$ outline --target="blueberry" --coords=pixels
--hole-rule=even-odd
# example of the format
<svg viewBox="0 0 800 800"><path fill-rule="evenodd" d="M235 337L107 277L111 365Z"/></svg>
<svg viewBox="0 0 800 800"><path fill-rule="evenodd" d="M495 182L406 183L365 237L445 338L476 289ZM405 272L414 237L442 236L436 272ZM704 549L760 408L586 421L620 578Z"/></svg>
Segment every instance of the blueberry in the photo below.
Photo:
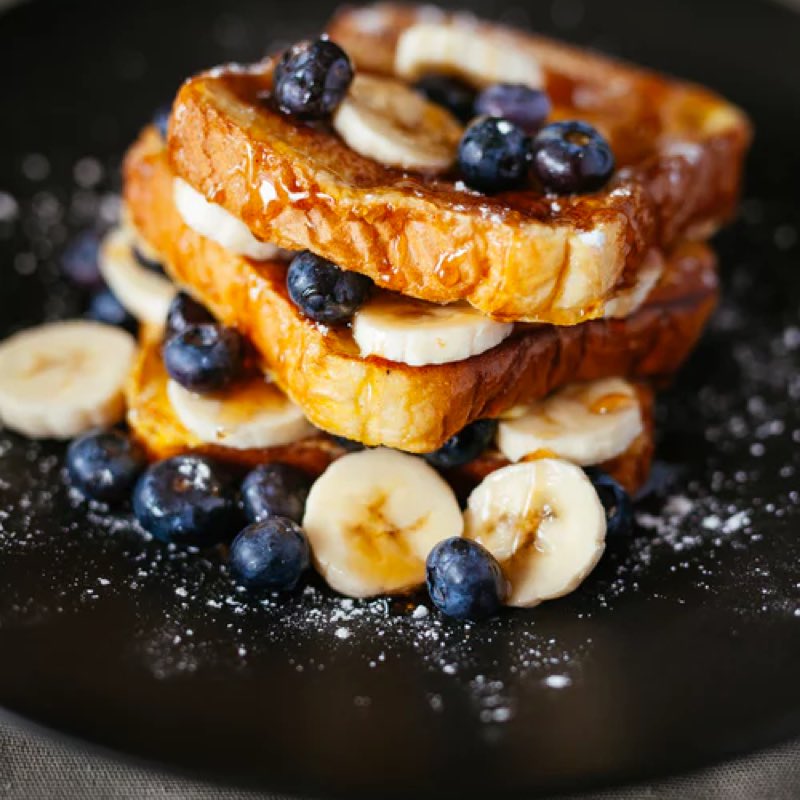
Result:
<svg viewBox="0 0 800 800"><path fill-rule="evenodd" d="M352 272L343 270L331 262L308 251L303 251L294 257L290 264L287 275L287 285L290 298L306 316L318 322L329 324L346 323L368 297L373 284L368 277Z"/></svg>
<svg viewBox="0 0 800 800"><path fill-rule="evenodd" d="M83 288L98 289L102 287L104 283L99 267L99 254L100 240L98 234L93 230L85 230L75 236L67 246L61 258L61 268L63 273L71 282Z"/></svg>
<svg viewBox="0 0 800 800"><path fill-rule="evenodd" d="M431 550L426 563L427 587L433 603L446 615L462 619L477 619L490 616L500 608L507 592L507 584L497 561L486 548L474 541L458 537L454 537L440 542Z"/></svg>
<svg viewBox="0 0 800 800"><path fill-rule="evenodd" d="M168 130L168 125L171 112L170 106L166 105L157 109L152 118L152 123L156 128L164 140L167 140Z"/></svg>
<svg viewBox="0 0 800 800"><path fill-rule="evenodd" d="M470 85L452 76L440 74L431 74L423 77L415 84L415 88L431 101L445 108L463 123L467 123L474 115L473 109L475 101L476 92Z"/></svg>
<svg viewBox="0 0 800 800"><path fill-rule="evenodd" d="M128 498L131 490L146 465L144 450L120 430L91 431L74 440L67 449L66 466L72 484L88 498L112 504L121 502Z"/></svg>
<svg viewBox="0 0 800 800"><path fill-rule="evenodd" d="M176 294L169 307L166 321L165 338L168 339L193 325L216 322L213 315L201 304L186 293L181 291Z"/></svg>
<svg viewBox="0 0 800 800"><path fill-rule="evenodd" d="M123 328L134 335L138 329L138 322L119 301L109 288L96 293L92 298L86 316L90 319Z"/></svg>
<svg viewBox="0 0 800 800"><path fill-rule="evenodd" d="M471 423L449 439L437 450L425 455L426 459L432 466L443 469L456 467L467 463L475 459L490 445L494 438L497 430L497 420L483 419Z"/></svg>
<svg viewBox="0 0 800 800"><path fill-rule="evenodd" d="M506 84L502 83L490 86L482 91L475 101L475 114L505 118L527 133L536 133L551 112L551 103L549 97L544 91L519 84Z"/></svg>
<svg viewBox="0 0 800 800"><path fill-rule="evenodd" d="M302 521L306 501L311 483L306 474L297 468L285 463L274 462L257 467L246 476L242 485L242 500L248 519L254 523L273 516L285 517L298 523Z"/></svg>
<svg viewBox="0 0 800 800"><path fill-rule="evenodd" d="M290 518L274 516L248 526L236 536L230 547L230 568L237 582L251 589L290 590L294 588L309 564L309 545L303 530Z"/></svg>
<svg viewBox="0 0 800 800"><path fill-rule="evenodd" d="M608 181L614 170L615 160L609 144L595 128L579 121L563 121L548 124L535 136L532 145L533 171L545 189L558 194L564 194L597 191Z"/></svg>
<svg viewBox="0 0 800 800"><path fill-rule="evenodd" d="M587 474L590 478L605 510L607 522L607 535L611 537L627 535L631 533L633 525L633 511L630 497L626 490L612 477L603 471L596 469L586 469Z"/></svg>
<svg viewBox="0 0 800 800"><path fill-rule="evenodd" d="M466 182L474 188L487 193L502 191L519 187L526 179L530 160L529 139L521 129L509 121L501 118L489 117L482 117L468 126L460 142L458 154L458 161L461 172Z"/></svg>
<svg viewBox="0 0 800 800"><path fill-rule="evenodd" d="M206 393L223 389L241 376L243 369L243 342L237 331L217 324L193 324L168 339L163 349L163 358L166 369L171 378L185 388L198 393Z"/></svg>
<svg viewBox="0 0 800 800"><path fill-rule="evenodd" d="M143 528L161 541L200 545L210 545L231 538L241 526L241 516L232 482L218 464L206 458L192 455L181 455L151 465L140 478L133 492L133 512Z"/></svg>
<svg viewBox="0 0 800 800"><path fill-rule="evenodd" d="M143 267L157 274L162 275L166 275L162 262L152 258L146 254L138 247L135 244L132 248L132 250L135 260Z"/></svg>
<svg viewBox="0 0 800 800"><path fill-rule="evenodd" d="M353 67L346 53L337 45L325 37L314 41L303 41L294 45L285 52L275 70L273 94L281 111L306 119L321 119L331 115L346 95L353 78Z"/></svg>

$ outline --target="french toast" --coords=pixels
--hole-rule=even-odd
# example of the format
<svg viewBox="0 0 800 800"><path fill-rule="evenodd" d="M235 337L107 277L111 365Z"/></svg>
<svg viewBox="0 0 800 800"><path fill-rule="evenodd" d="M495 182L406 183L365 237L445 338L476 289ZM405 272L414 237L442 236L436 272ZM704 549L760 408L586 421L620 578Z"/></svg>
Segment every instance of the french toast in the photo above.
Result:
<svg viewBox="0 0 800 800"><path fill-rule="evenodd" d="M290 464L313 476L321 474L330 463L348 451L331 437L321 433L284 446L262 449L235 449L202 441L187 430L175 413L167 393L168 376L162 360L160 338L146 335L142 339L140 350L126 388L129 427L153 460L159 460L186 453L199 453L246 467L277 461ZM645 383L636 386L642 412L643 430L623 453L599 466L634 494L644 483L648 475L654 446L653 392ZM462 497L490 473L510 463L496 450L488 450L476 459L460 467L443 471L447 480Z"/></svg>
<svg viewBox="0 0 800 800"><path fill-rule="evenodd" d="M187 227L175 208L172 191L174 178L160 135L151 127L135 143L125 159L125 205L137 230L162 256L173 279L201 300L221 321L235 327L252 340L278 384L318 428L369 445L384 445L411 452L432 452L473 420L496 416L515 405L528 403L568 383L612 376L644 378L672 375L691 351L715 305L718 290L713 251L700 242L683 242L671 253L660 282L643 307L626 319L596 320L569 327L517 324L511 336L494 348L467 360L434 366L416 367L360 356L347 328L323 328L305 318L287 296L285 263L253 261L231 253Z"/></svg>
<svg viewBox="0 0 800 800"><path fill-rule="evenodd" d="M230 65L187 80L176 97L169 129L169 156L174 171L196 189L243 221L258 238L291 249L308 249L348 270L366 274L383 288L438 303L465 300L495 319L566 325L604 316L607 301L632 284L648 252L673 248L682 238L705 238L733 213L739 190L743 156L751 136L745 114L710 91L543 38L429 9L383 5L340 12L329 26L329 35L349 53L358 70L392 74L396 41L413 24L433 18L446 25L467 26L477 36L502 37L513 48L533 54L541 65L555 120L574 117L593 124L610 142L618 167L607 187L593 194L554 196L529 189L486 195L466 189L454 173L437 177L398 170L356 153L325 124L300 122L274 109L269 100L275 61L270 59L248 68Z"/></svg>

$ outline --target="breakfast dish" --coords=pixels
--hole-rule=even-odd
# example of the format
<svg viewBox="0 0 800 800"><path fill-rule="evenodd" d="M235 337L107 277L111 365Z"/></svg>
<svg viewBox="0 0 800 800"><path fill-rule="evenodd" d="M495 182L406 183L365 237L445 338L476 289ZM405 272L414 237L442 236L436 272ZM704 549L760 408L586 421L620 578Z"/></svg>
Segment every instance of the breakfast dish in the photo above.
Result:
<svg viewBox="0 0 800 800"><path fill-rule="evenodd" d="M337 13L326 33L252 66L225 66L189 79L178 92L169 115L144 128L125 159L122 214L100 248L100 269L108 289L92 307L93 320L53 323L16 334L0 345L0 413L6 425L29 436L73 439L66 459L70 483L93 501L130 506L144 531L172 545L225 546L230 569L242 586L255 593L294 590L311 563L333 590L353 598L409 593L427 585L431 600L445 615L470 619L494 615L501 606L532 607L575 590L601 559L607 535L622 535L631 527L631 497L645 484L654 447L653 392L668 382L694 348L717 300L716 260L707 238L734 213L750 130L744 114L709 91L520 32L427 8L380 5Z"/></svg>

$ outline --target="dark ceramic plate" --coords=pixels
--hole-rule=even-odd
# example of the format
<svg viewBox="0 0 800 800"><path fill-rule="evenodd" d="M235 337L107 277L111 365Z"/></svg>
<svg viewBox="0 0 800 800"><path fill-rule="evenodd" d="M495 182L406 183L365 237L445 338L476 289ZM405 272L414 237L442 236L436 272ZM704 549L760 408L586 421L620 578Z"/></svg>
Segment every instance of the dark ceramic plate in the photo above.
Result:
<svg viewBox="0 0 800 800"><path fill-rule="evenodd" d="M61 487L62 447L0 435L0 705L33 721L114 749L227 780L302 793L367 797L526 797L674 772L800 734L800 605L797 470L800 466L799 273L800 18L776 5L747 2L648 2L559 0L511 8L505 17L708 83L750 109L758 131L741 218L718 242L727 286L725 300L703 344L660 406L660 491L643 504L636 538L612 543L605 561L579 592L561 601L478 625L450 624L411 604L343 602L314 584L290 601L246 602L220 570L217 555L170 551L144 541L132 524L86 508ZM257 58L269 44L319 26L330 9L312 1L293 7L261 0L114 3L81 1L24 4L0 17L0 80L4 113L0 134L0 311L3 333L47 317L76 314L84 300L57 277L62 244L79 226L114 215L117 160L140 126L191 71L225 60Z"/></svg>

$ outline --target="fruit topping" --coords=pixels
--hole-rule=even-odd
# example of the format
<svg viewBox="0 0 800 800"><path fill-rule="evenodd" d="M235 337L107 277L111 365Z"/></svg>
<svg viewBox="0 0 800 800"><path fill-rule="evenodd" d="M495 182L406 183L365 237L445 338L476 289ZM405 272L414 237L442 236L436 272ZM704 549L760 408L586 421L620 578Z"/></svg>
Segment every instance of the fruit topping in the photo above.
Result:
<svg viewBox="0 0 800 800"><path fill-rule="evenodd" d="M322 119L332 114L344 98L353 79L353 67L347 54L337 45L325 37L312 41L302 41L289 48L283 55L275 69L273 92L280 111L306 119Z"/></svg>
<svg viewBox="0 0 800 800"><path fill-rule="evenodd" d="M479 619L489 617L498 611L507 593L507 584L499 563L486 548L476 542L458 537L453 537L440 542L431 550L426 563L427 586L431 599L438 609L446 615L460 619Z"/></svg>
<svg viewBox="0 0 800 800"><path fill-rule="evenodd" d="M309 565L310 556L308 542L302 529L291 519L280 516L272 516L267 519L251 524L237 535L230 547L229 563L232 574L238 583L250 589L261 589L277 591L288 591L294 588Z"/></svg>
<svg viewBox="0 0 800 800"><path fill-rule="evenodd" d="M211 545L231 538L241 527L241 516L232 482L222 468L210 459L194 455L181 455L151 465L138 480L133 493L133 511L141 526L156 538L163 541L196 545Z"/></svg>
<svg viewBox="0 0 800 800"><path fill-rule="evenodd" d="M120 503L128 499L130 492L139 476L146 466L146 459L143 449L120 430L94 430L74 440L69 446L66 457L66 465L71 484L88 498L111 504Z"/></svg>
<svg viewBox="0 0 800 800"><path fill-rule="evenodd" d="M474 188L487 193L493 193L520 187L526 181L530 160L530 140L520 128L508 120L494 117L482 117L473 122L466 130L459 146L458 157L459 168L467 184Z"/></svg>
<svg viewBox="0 0 800 800"><path fill-rule="evenodd" d="M233 329L216 324L206 323L191 325L169 339L163 347L164 364L170 377L183 387L193 392L204 393L220 390L232 384L242 374L244 345L240 335Z"/></svg>
<svg viewBox="0 0 800 800"><path fill-rule="evenodd" d="M287 275L287 285L290 298L303 314L315 321L326 324L339 324L348 322L356 311L368 298L372 287L372 282L368 277L352 272L343 270L333 263L308 251L303 251L294 257L290 264Z"/></svg>
<svg viewBox="0 0 800 800"><path fill-rule="evenodd" d="M558 194L583 193L596 191L605 185L614 171L615 159L608 142L594 127L579 121L560 121L544 126L534 139L531 147L533 171L545 190Z"/></svg>

